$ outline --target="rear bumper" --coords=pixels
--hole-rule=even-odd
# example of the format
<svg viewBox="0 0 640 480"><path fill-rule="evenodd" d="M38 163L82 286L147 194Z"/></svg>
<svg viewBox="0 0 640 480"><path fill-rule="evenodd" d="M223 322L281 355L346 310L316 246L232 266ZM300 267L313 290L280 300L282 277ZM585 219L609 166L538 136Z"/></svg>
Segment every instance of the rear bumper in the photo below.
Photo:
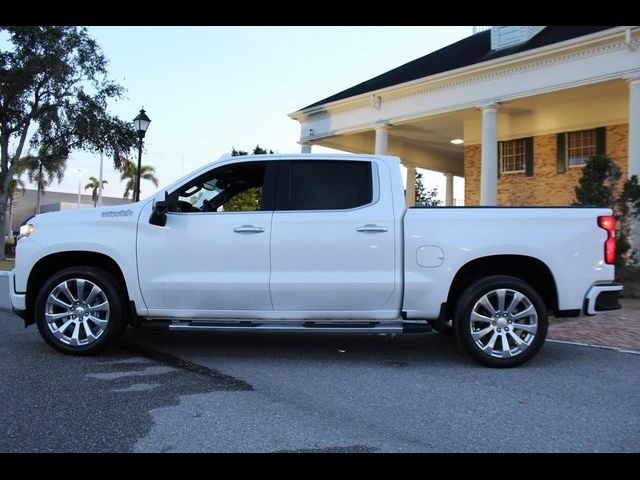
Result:
<svg viewBox="0 0 640 480"><path fill-rule="evenodd" d="M619 302L619 295L623 288L622 284L615 282L609 284L592 286L587 293L584 303L584 312L588 315L596 315L597 313L614 310L622 308Z"/></svg>

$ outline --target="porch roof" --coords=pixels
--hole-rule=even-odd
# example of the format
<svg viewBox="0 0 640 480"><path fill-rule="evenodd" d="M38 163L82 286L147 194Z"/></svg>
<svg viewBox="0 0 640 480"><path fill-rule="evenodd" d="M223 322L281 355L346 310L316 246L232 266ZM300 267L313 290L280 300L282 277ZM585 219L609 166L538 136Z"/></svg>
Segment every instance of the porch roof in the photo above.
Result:
<svg viewBox="0 0 640 480"><path fill-rule="evenodd" d="M499 58L602 31L614 27L610 26L546 26L543 30L528 41L514 46L497 50L491 50L491 34L490 30L483 31L398 67L380 75L305 107L301 110L340 100L444 72Z"/></svg>

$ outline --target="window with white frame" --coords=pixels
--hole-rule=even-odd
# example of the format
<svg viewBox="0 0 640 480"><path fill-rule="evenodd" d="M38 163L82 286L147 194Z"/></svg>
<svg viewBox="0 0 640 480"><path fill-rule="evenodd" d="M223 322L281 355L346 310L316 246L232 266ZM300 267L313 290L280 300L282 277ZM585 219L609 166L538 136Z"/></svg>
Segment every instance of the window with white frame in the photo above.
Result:
<svg viewBox="0 0 640 480"><path fill-rule="evenodd" d="M525 139L519 139L515 140L500 142L500 173L510 173L525 172L526 160L526 156Z"/></svg>
<svg viewBox="0 0 640 480"><path fill-rule="evenodd" d="M526 42L532 38L545 28L544 26L491 26L491 50L497 50L503 48L512 46Z"/></svg>
<svg viewBox="0 0 640 480"><path fill-rule="evenodd" d="M577 167L584 166L586 162L591 156L595 155L597 150L596 132L595 128L590 130L587 130L571 132L566 133L567 165L570 167Z"/></svg>
<svg viewBox="0 0 640 480"><path fill-rule="evenodd" d="M506 46L520 42L522 35L521 27L515 26L500 26L496 27L497 45L502 46Z"/></svg>

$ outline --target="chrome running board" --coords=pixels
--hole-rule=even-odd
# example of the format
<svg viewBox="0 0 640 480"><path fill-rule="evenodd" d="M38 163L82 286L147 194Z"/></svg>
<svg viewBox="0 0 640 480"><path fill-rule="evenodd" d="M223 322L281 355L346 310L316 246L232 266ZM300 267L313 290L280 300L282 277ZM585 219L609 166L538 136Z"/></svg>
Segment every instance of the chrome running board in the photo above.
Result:
<svg viewBox="0 0 640 480"><path fill-rule="evenodd" d="M431 327L427 323L403 322L386 323L382 322L326 322L314 321L295 323L256 322L244 321L233 321L173 320L147 320L142 322L142 327L156 327L167 328L173 331L218 331L241 332L303 332L326 333L418 333L431 331Z"/></svg>

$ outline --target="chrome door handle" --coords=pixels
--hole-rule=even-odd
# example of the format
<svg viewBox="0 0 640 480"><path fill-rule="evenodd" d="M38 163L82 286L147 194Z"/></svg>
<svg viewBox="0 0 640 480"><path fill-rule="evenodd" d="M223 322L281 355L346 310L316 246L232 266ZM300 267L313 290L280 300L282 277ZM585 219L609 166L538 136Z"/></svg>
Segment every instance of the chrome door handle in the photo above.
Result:
<svg viewBox="0 0 640 480"><path fill-rule="evenodd" d="M232 230L237 233L260 233L264 232L264 228L260 227L256 227L251 225L241 225L243 226L233 228L235 229Z"/></svg>
<svg viewBox="0 0 640 480"><path fill-rule="evenodd" d="M384 232L388 231L388 228L384 226L380 226L372 224L368 224L355 228L359 232L369 232L373 233Z"/></svg>

